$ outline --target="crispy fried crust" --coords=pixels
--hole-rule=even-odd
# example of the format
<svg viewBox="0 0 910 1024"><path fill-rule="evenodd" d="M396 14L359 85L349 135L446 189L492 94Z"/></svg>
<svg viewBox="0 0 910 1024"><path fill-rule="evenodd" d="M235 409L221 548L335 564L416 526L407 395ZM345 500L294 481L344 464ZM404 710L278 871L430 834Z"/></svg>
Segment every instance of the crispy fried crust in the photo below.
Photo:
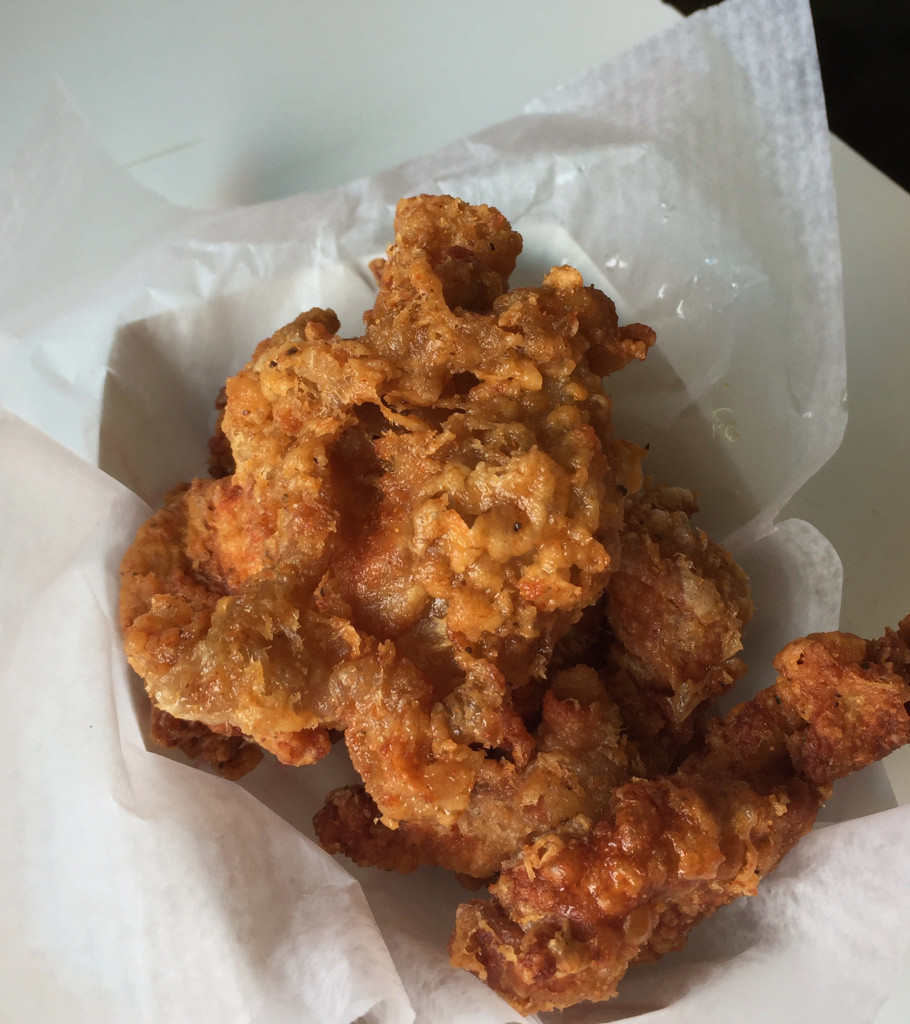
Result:
<svg viewBox="0 0 910 1024"><path fill-rule="evenodd" d="M398 821L394 829L386 827L375 804L364 787L348 787L331 793L314 822L320 843L331 852L343 852L358 863L407 872L424 863L441 866L466 876L484 878L497 872L505 861L533 835L581 814L596 815L605 808L610 790L643 770L636 750L624 738L618 713L593 668L581 666L559 673L544 696L541 721L525 759L503 756L486 758L480 765L463 811L454 822Z"/></svg>
<svg viewBox="0 0 910 1024"><path fill-rule="evenodd" d="M239 779L258 764L262 758L262 748L249 742L236 730L229 727L211 728L200 723L177 719L152 705L150 731L151 739L160 746L180 750L192 760L201 759L230 781Z"/></svg>
<svg viewBox="0 0 910 1024"><path fill-rule="evenodd" d="M503 763L483 765L466 808L454 824L402 822L393 830L386 827L368 793L357 787L332 794L315 822L320 841L330 852L343 852L358 863L407 872L426 862L479 878L492 874L532 836L555 828L579 814L595 817L605 809L609 791L632 778L667 773L692 735L694 712L740 674L740 632L752 609L746 578L727 553L689 523L696 506L691 492L648 484L642 493L630 498L621 539L622 559L608 582L605 601L589 610L560 642L542 693L542 721L534 736L535 755L524 767Z"/></svg>
<svg viewBox="0 0 910 1024"><path fill-rule="evenodd" d="M780 652L776 685L708 727L695 728L704 706L740 676L741 632L752 611L746 578L727 553L690 523L697 504L690 491L642 483L639 448L612 436L611 405L601 378L646 355L655 335L642 324L619 328L613 303L568 267L553 268L538 288L507 289L522 241L498 210L423 195L398 204L393 245L371 266L380 289L361 338L342 339L334 312L313 308L263 342L219 395L208 477L179 486L141 529L123 561L120 618L126 651L154 703L152 737L237 778L267 749L288 765L312 764L342 732L362 785L333 792L315 822L322 845L365 863L404 871L434 863L475 879L498 875L490 901L463 905L450 947L453 963L476 973L524 1013L612 995L629 964L679 948L693 924L738 895L748 895L810 826L833 781L908 741L910 618L874 643L839 633L807 637Z"/></svg>
<svg viewBox="0 0 910 1024"><path fill-rule="evenodd" d="M612 641L605 653L609 691L621 708L625 727L640 747L652 773L670 771L693 736L700 708L731 687L746 669L738 655L742 648L742 630L752 617L753 607L746 575L726 551L690 521L698 506L694 493L680 487L657 486L648 480L642 491L629 498L622 535L620 564L607 583L603 612Z"/></svg>
<svg viewBox="0 0 910 1024"><path fill-rule="evenodd" d="M453 963L479 975L523 1013L567 1006L579 1001L609 998L632 961L653 959L682 946L692 925L738 896L753 894L759 882L810 828L834 781L910 741L910 687L908 683L910 617L874 643L843 633L817 634L791 644L777 657L778 682L709 727L704 746L689 756L673 776L631 782L613 792L607 813L598 820L578 819L533 840L509 863L491 890L492 900L461 906L450 948Z"/></svg>
<svg viewBox="0 0 910 1024"><path fill-rule="evenodd" d="M387 422L373 422L377 499L373 528L354 539L334 565L358 621L375 635L393 639L420 666L456 680L473 658L492 661L513 689L543 675L554 643L601 592L617 552L624 491L638 488L640 450L612 438L610 406L598 372L604 360L618 364L645 353L648 344L631 345L618 329L614 305L567 267L553 269L540 288L503 291L521 243L497 212L438 198L402 201L396 220L396 240L380 273L380 289L374 309L366 315L368 343L395 367L373 407Z"/></svg>
<svg viewBox="0 0 910 1024"><path fill-rule="evenodd" d="M608 817L597 823L579 821L537 838L503 874L492 888L493 902L474 902L460 906L450 951L453 963L478 975L523 1014L564 1007L580 1001L610 999L630 964L678 948L695 922L735 896L753 893L758 878L770 870L815 818L815 804L808 786L795 782L763 798L742 781L662 779L629 783L614 793Z"/></svg>
<svg viewBox="0 0 910 1024"><path fill-rule="evenodd" d="M143 678L155 705L175 718L239 732L291 764L307 763L326 753L331 735L343 730L353 759L385 819L449 824L468 807L473 787L524 768L535 745L521 717L539 712L543 680L553 647L602 591L617 557L625 494L640 487L640 449L614 438L601 374L645 355L654 333L641 325L620 329L612 302L568 267L554 268L539 288L506 290L521 240L498 211L445 197L418 197L398 204L395 241L376 268L380 289L361 338L341 339L332 311L312 309L259 345L249 363L226 384L211 450L211 476L178 489L139 533L122 566L121 624L130 661Z"/></svg>

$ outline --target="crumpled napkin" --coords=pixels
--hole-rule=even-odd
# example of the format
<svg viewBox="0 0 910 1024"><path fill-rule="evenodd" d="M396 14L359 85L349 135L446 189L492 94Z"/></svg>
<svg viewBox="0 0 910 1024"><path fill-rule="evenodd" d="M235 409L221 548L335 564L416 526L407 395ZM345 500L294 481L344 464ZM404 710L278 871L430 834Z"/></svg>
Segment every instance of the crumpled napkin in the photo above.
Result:
<svg viewBox="0 0 910 1024"><path fill-rule="evenodd" d="M327 789L350 778L342 749L306 771L266 762L238 786L145 750L143 696L126 668L115 626L117 565L137 526L174 482L203 471L214 394L260 339L310 305L332 305L351 335L373 296L366 264L389 241L393 203L400 195L436 190L500 206L527 241L515 283L537 282L550 265L569 261L616 300L622 317L654 325L660 342L647 361L612 378L618 433L651 445L650 472L700 490L705 528L729 543L752 577L759 612L747 635L747 659L754 667L738 697L770 682L770 656L792 636L837 625L841 566L829 544L806 522L774 523L783 502L837 449L845 422L840 270L826 123L806 0L728 0L529 106L525 115L369 180L255 207L211 212L179 209L141 188L100 149L63 89L58 89L0 188L0 529L5 542L0 590L0 692L10 728L0 754L2 990L13 1020L286 1022L504 1024L518 1015L476 979L449 966L444 947L462 891L447 874L428 868L406 878L352 868L312 844L310 820ZM829 824L806 839L755 899L730 906L696 929L685 952L630 972L616 1001L543 1016L583 1024L642 1016L655 1023L790 1020L850 1024L871 1019L907 946L910 882L892 869L893 851L910 840L910 810L895 807L881 770L871 769L846 782L822 815Z"/></svg>

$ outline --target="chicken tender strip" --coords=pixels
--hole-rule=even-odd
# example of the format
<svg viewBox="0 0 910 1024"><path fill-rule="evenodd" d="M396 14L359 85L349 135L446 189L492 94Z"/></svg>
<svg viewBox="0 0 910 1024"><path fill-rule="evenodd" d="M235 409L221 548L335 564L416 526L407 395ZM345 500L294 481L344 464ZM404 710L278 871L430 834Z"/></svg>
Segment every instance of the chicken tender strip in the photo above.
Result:
<svg viewBox="0 0 910 1024"><path fill-rule="evenodd" d="M608 813L596 821L581 817L532 841L506 868L491 890L492 902L471 902L460 907L450 949L453 964L476 973L523 1014L610 998L631 962L654 959L683 945L692 925L739 896L748 895L812 825L835 780L880 758L910 740L910 616L897 631L871 642L843 633L817 634L790 644L775 659L778 682L709 727L704 747L691 755L673 776L635 781L614 791Z"/></svg>

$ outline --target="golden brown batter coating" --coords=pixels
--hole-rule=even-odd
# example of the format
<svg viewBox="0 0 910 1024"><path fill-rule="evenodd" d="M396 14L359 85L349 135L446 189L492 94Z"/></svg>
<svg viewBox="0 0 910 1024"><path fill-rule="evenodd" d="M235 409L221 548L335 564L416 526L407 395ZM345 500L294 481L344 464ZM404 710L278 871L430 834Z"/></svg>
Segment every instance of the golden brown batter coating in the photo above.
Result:
<svg viewBox="0 0 910 1024"><path fill-rule="evenodd" d="M533 737L533 755L522 761L513 756L488 757L482 762L462 813L454 823L402 820L394 830L385 826L367 789L357 785L332 792L314 822L321 845L331 852L343 852L359 864L408 872L425 863L441 866L463 875L479 878L490 876L530 838L580 814L597 815L605 809L611 790L643 770L635 748L624 737L619 713L594 670L582 665L558 674L544 696L540 724Z"/></svg>
<svg viewBox="0 0 910 1024"><path fill-rule="evenodd" d="M603 590L618 550L625 493L640 486L640 448L614 439L601 374L645 355L654 334L640 325L619 329L613 303L567 267L553 269L538 289L505 290L521 242L499 212L446 197L420 197L399 203L395 242L376 267L380 289L362 338L342 339L333 313L314 308L258 346L250 362L226 384L211 452L213 476L180 488L142 529L123 562L121 620L127 652L159 710L216 729L236 729L290 764L310 763L328 751L331 732L346 730L350 753L386 819L448 823L467 806L474 783L521 768L535 746L519 715L535 705L553 646Z"/></svg>
<svg viewBox="0 0 910 1024"><path fill-rule="evenodd" d="M746 669L737 655L742 649L742 631L754 612L746 575L726 551L690 522L698 507L694 493L679 487L656 486L648 480L642 491L629 497L621 540L621 556L617 571L610 575L604 598L603 613L612 641L603 658L607 665L608 689L621 708L625 726L652 770L664 773L674 767L680 753L693 736L700 708L731 687Z"/></svg>
<svg viewBox="0 0 910 1024"><path fill-rule="evenodd" d="M553 268L538 288L507 289L522 241L498 210L425 195L398 204L395 243L372 267L380 289L361 338L343 339L333 312L314 308L261 343L220 395L208 477L177 488L142 528L123 560L120 617L126 652L154 702L153 737L238 778L266 748L288 765L314 763L341 733L363 785L333 792L316 822L322 845L365 863L406 871L430 862L479 879L501 872L490 901L462 906L451 948L454 963L478 974L524 1012L610 996L629 964L679 947L693 923L754 886L809 827L833 780L908 741L910 618L873 644L840 633L809 637L780 653L778 684L698 733L695 714L741 675L741 631L752 612L746 578L728 555L689 522L696 502L688 490L642 485L640 448L614 438L603 376L645 356L655 337L643 324L619 328L613 303L568 267Z"/></svg>
<svg viewBox="0 0 910 1024"><path fill-rule="evenodd" d="M190 722L175 718L153 705L151 712L151 723L150 732L152 740L160 746L180 750L192 760L201 759L229 781L239 779L258 764L262 758L262 749L257 745L246 740L238 730L228 726L209 727L197 722Z"/></svg>
<svg viewBox="0 0 910 1024"><path fill-rule="evenodd" d="M693 731L692 713L740 674L742 664L732 656L741 648L740 630L752 612L747 580L732 558L689 522L696 505L691 491L655 486L649 482L641 493L628 499L618 568L610 575L604 602L587 610L558 646L543 696L541 724L534 736L536 753L527 765L485 764L464 812L452 826L423 822L400 823L393 831L384 826L369 794L360 786L334 792L316 819L317 834L326 849L347 854L359 864L411 872L421 863L436 864L475 878L492 874L532 836L554 828L579 814L596 817L605 807L609 791L634 777L665 773ZM557 799L539 797L544 779ZM673 699L678 693L686 693L685 705Z"/></svg>
<svg viewBox="0 0 910 1024"><path fill-rule="evenodd" d="M497 665L513 689L544 675L553 644L600 594L617 553L624 492L638 488L640 449L612 438L609 403L600 377L604 370L644 356L654 336L647 328L619 329L613 303L566 266L552 270L540 288L503 291L521 242L498 213L436 196L399 203L395 242L379 272L380 290L374 310L368 314L365 341L394 366L372 410L372 447L377 458L375 524L353 539L333 565L359 624L375 635L393 639L420 666L456 680L477 657Z"/></svg>
<svg viewBox="0 0 910 1024"><path fill-rule="evenodd" d="M910 741L910 649L910 616L896 634L890 631L873 643L842 633L818 634L790 644L774 662L780 674L777 683L710 726L704 747L692 754L672 776L631 782L613 792L608 811L599 821L580 817L528 844L505 869L491 891L493 900L462 905L450 947L453 963L479 975L523 1013L609 998L632 961L653 959L682 946L692 925L738 896L753 894L759 882L810 828L834 781Z"/></svg>
<svg viewBox="0 0 910 1024"><path fill-rule="evenodd" d="M608 583L606 616L612 632L623 653L617 657L640 683L668 694L676 719L687 719L692 707L725 691L745 668L735 657L742 648L741 631L753 612L746 576L726 551L689 522L698 505L692 492L681 488L656 487L649 482L643 491L631 497L627 505L622 540L622 561Z"/></svg>
<svg viewBox="0 0 910 1024"><path fill-rule="evenodd" d="M221 596L200 582L185 551L187 488L173 492L166 505L141 527L121 566L121 620L125 649L131 664L144 679L154 706L173 717L219 730L234 729L293 764L311 763L329 751L328 729L336 727L340 706L326 685L333 665L353 652L359 642L346 621L321 610L293 581L253 575L233 593Z"/></svg>

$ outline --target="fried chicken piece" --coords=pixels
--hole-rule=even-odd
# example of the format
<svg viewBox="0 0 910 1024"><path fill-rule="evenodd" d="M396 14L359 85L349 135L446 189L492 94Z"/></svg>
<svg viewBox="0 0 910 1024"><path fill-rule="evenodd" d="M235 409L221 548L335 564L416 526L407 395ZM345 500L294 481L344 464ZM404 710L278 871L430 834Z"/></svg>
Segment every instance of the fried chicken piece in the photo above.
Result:
<svg viewBox="0 0 910 1024"><path fill-rule="evenodd" d="M262 748L246 740L238 730L228 726L218 726L211 728L199 722L190 722L175 718L153 705L151 709L150 738L160 746L180 750L192 760L202 759L228 780L237 780L255 767L262 759Z"/></svg>
<svg viewBox="0 0 910 1024"><path fill-rule="evenodd" d="M260 344L247 366L227 382L216 434L211 444L211 468L218 474L232 467L230 474L191 482L185 499L186 517L184 549L196 576L220 593L235 591L246 579L265 571L299 572L316 578L326 570L335 546L352 530L363 507L370 507L371 491L368 480L376 464L371 451L359 444L357 405L372 400L388 366L359 341L337 338L338 320L332 312L313 308Z"/></svg>
<svg viewBox="0 0 910 1024"><path fill-rule="evenodd" d="M250 577L233 593L220 596L196 581L181 540L186 527L185 489L179 489L141 529L122 565L121 613L125 647L130 662L145 679L154 705L175 718L251 739L289 764L311 764L330 750L332 731L349 728L348 745L352 759L389 817L429 815L447 820L464 807L483 753L470 747L472 743L529 744L521 721L508 713L505 683L475 687L474 712L500 724L511 722L511 728L485 738L468 719L464 698L471 679L451 699L450 713L437 709L432 683L390 645L358 633L349 621L347 609L329 584L262 574Z"/></svg>
<svg viewBox="0 0 910 1024"><path fill-rule="evenodd" d="M290 764L310 763L328 750L331 733L347 729L351 754L386 819L448 821L467 800L489 751L503 747L518 766L531 743L510 698L543 677L553 646L603 590L618 551L624 494L640 486L640 448L614 439L601 374L645 355L654 333L640 325L619 329L613 303L567 267L553 269L539 288L505 291L521 241L498 211L445 197L421 197L399 203L395 241L378 270L381 287L362 338L340 339L334 313L314 308L260 344L247 365L226 383L211 451L213 478L193 480L139 531L122 564L121 622L128 656L158 708L179 719L238 730ZM369 670L379 673L372 691L365 683Z"/></svg>
<svg viewBox="0 0 910 1024"><path fill-rule="evenodd" d="M125 649L131 664L144 679L154 706L176 718L216 729L236 730L292 764L312 763L329 751L329 730L338 726L339 703L328 691L328 679L333 666L359 649L359 640L345 619L320 611L298 581L259 577L249 579L234 594L220 595L200 583L184 550L187 488L182 488L140 529L120 568L122 581L120 613Z"/></svg>
<svg viewBox="0 0 910 1024"><path fill-rule="evenodd" d="M684 762L682 771L695 765L705 773L723 770L727 764L738 765L744 776L761 786L762 772L779 774L792 768L795 774L824 791L835 781L882 758L910 740L910 614L900 622L897 630L886 629L882 637L871 641L843 632L814 634L788 644L773 660L778 674L776 684L730 712L726 718L709 722L703 747Z"/></svg>
<svg viewBox="0 0 910 1024"><path fill-rule="evenodd" d="M698 508L694 494L684 488L657 486L648 480L642 491L629 497L621 540L620 564L607 583L603 612L613 640L604 656L609 667L607 688L621 708L626 729L638 743L654 774L673 768L679 754L691 739L698 721L697 710L731 687L746 669L737 655L742 648L742 630L752 616L753 607L746 575L727 552L689 521Z"/></svg>
<svg viewBox="0 0 910 1024"><path fill-rule="evenodd" d="M465 807L488 748L505 751L519 764L527 760L533 745L519 717L509 709L509 692L499 671L479 659L471 665L464 681L439 702L432 682L389 643L380 644L352 627L346 607L328 583L319 584L314 597L304 579L259 574L248 579L234 592L220 597L196 581L180 540L185 527L185 489L179 489L143 527L123 563L122 619L126 651L133 665L147 681L154 704L176 718L251 738L289 764L309 764L328 753L331 731L345 729L351 758L390 822L399 818L449 821Z"/></svg>
<svg viewBox="0 0 910 1024"><path fill-rule="evenodd" d="M131 663L146 680L154 706L176 718L220 732L248 737L289 764L309 764L328 753L332 731L346 729L351 758L389 820L412 817L448 821L465 806L476 775L484 759L483 744L510 747L519 761L531 742L519 718L508 711L508 691L496 670L487 666L489 679L478 680L483 663L440 705L430 681L393 647L358 633L345 615L345 607L327 583L319 586L314 595L303 579L260 575L249 578L233 593L219 597L194 580L188 562L175 538L185 529L184 488L143 526L121 569L126 583L121 600L125 647Z"/></svg>
<svg viewBox="0 0 910 1024"><path fill-rule="evenodd" d="M581 666L559 673L544 697L541 723L534 736L533 755L523 763L503 750L483 759L464 809L455 822L399 821L394 829L385 826L375 803L364 786L347 787L334 791L314 820L319 842L329 852L344 852L357 863L408 872L423 864L439 865L463 875L482 879L495 873L531 836L581 814L598 815L605 810L610 791L642 770L634 747L626 742L618 713L593 668Z"/></svg>
<svg viewBox="0 0 910 1024"><path fill-rule="evenodd" d="M373 527L354 539L333 565L359 624L378 637L393 639L420 667L456 681L474 657L496 664L514 690L544 675L554 643L600 594L617 554L624 492L640 486L640 449L612 438L609 403L600 377L604 370L644 356L654 337L648 328L619 329L613 303L566 266L551 271L540 288L503 291L521 243L498 212L438 196L400 202L396 219L396 240L380 270L380 292L367 320L366 342L395 365L379 404L387 423L376 423L372 444L381 465Z"/></svg>
<svg viewBox="0 0 910 1024"><path fill-rule="evenodd" d="M621 540L623 554L618 569L611 575L604 602L588 609L560 642L551 665L555 682L542 698L543 720L535 738L539 754L523 771L506 771L507 766L484 767L464 813L453 826L424 822L397 823L394 831L386 827L368 794L361 786L334 792L315 821L320 843L331 852L343 852L360 864L410 872L422 863L441 865L464 875L482 877L496 872L531 836L554 828L578 814L596 817L604 807L607 792L634 776L664 774L684 742L693 736L692 712L740 673L742 665L733 656L741 647L740 632L752 609L746 577L725 552L688 521L696 508L693 494L678 488L656 487L649 482L642 493L631 497ZM563 795L537 806L537 784L527 787L554 749L573 764L572 799L566 801L567 779L548 775L553 792ZM674 692L687 694L686 704L674 699ZM605 666L598 671L583 664Z"/></svg>
<svg viewBox="0 0 910 1024"><path fill-rule="evenodd" d="M709 727L705 743L670 777L634 781L613 792L608 812L597 821L581 817L535 839L503 870L488 902L475 901L460 907L450 949L452 963L476 973L523 1014L582 1002L610 998L631 962L654 959L681 946L694 924L738 896L754 894L759 882L810 828L834 781L910 741L910 616L899 629L871 642L843 633L817 634L790 644L777 656L778 682Z"/></svg>

